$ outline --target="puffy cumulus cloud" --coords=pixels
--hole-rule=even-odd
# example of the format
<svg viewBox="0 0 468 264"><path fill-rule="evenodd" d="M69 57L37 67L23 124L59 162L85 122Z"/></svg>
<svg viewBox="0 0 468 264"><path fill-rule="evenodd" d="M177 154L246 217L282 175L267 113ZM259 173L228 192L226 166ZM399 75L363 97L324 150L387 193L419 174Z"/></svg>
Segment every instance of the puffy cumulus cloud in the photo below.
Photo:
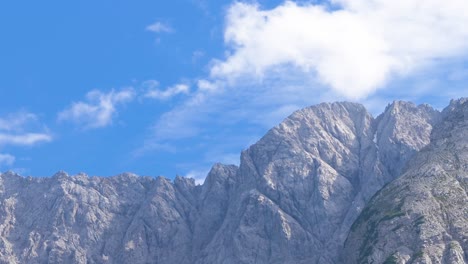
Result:
<svg viewBox="0 0 468 264"><path fill-rule="evenodd" d="M465 2L454 0L449 2L401 0L335 1L323 5L286 2L270 10L263 10L256 4L235 3L228 10L226 17L225 39L227 48L226 57L209 65L210 74L195 81L191 92L156 120L140 154L151 151L172 151L183 142L197 138L204 143L198 147L191 145L199 156L209 155L220 157L223 152L236 153L254 142L270 128L297 109L322 102L350 100L361 102L375 115L380 114L388 103L396 99L425 103L446 105L450 98L463 96L468 78L463 71L453 71L461 61L452 59L460 57L464 66L468 49L468 35L463 27L468 14ZM221 152L213 154L206 150L215 146L222 146ZM203 160L199 164L209 165L213 161ZM225 142L232 142L231 146L224 146Z"/></svg>
<svg viewBox="0 0 468 264"><path fill-rule="evenodd" d="M147 98L157 99L160 100L164 100L171 99L171 98L180 94L189 94L190 90L190 86L186 84L178 84L169 87L165 90L160 90L155 88L151 88L146 92L144 96Z"/></svg>
<svg viewBox="0 0 468 264"><path fill-rule="evenodd" d="M135 93L132 87L118 91L112 90L110 92L106 93L96 90L87 93L85 102L82 101L73 103L71 106L58 114L58 121L70 121L82 126L86 129L99 128L107 126L111 124L113 119L117 113L117 106L130 102L135 98Z"/></svg>
<svg viewBox="0 0 468 264"><path fill-rule="evenodd" d="M229 8L226 20L225 41L229 49L226 59L216 61L211 69L211 78L225 80L232 84L245 79L263 80L267 76L271 78L286 78L293 71L312 76L319 82L350 99L362 98L385 86L389 79L395 76L404 76L441 60L467 55L468 49L468 2L464 0L421 0L332 0L323 5L310 3L301 5L288 1L270 10L262 10L257 4L235 3Z"/></svg>

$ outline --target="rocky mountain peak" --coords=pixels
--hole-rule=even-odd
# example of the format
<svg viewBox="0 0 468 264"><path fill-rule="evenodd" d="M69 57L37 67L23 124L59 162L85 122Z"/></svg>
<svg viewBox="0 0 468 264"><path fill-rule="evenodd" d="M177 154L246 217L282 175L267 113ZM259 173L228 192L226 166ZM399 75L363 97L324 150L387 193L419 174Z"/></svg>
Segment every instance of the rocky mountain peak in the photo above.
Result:
<svg viewBox="0 0 468 264"><path fill-rule="evenodd" d="M391 178L386 180L391 180L400 175L408 160L418 151L430 143L430 135L434 126L440 121L441 117L440 112L425 104L417 106L409 102L395 101L387 107L383 113L375 119L376 129L374 139L378 147L380 159Z"/></svg>
<svg viewBox="0 0 468 264"><path fill-rule="evenodd" d="M468 257L468 208L468 166L468 104L466 100L453 101L442 113L441 119L436 125L432 133L430 144L419 152L410 161L404 174L381 190L370 202L354 224L345 246L344 258L350 263L399 263L467 263Z"/></svg>
<svg viewBox="0 0 468 264"><path fill-rule="evenodd" d="M319 104L295 112L248 149L242 152L240 166L215 164L202 185L196 185L193 179L177 177L172 181L163 177L142 177L128 173L106 178L83 175L69 176L61 172L50 178L26 178L10 173L0 174L0 263L7 263L204 263L314 263L333 264L365 261L377 263L393 260L405 263L410 260L440 263L463 263L466 259L466 201L461 190L466 190L467 136L466 99L455 100L441 113L429 106L397 101L391 104L376 119L360 104L344 102ZM392 232L399 232L396 238Z"/></svg>

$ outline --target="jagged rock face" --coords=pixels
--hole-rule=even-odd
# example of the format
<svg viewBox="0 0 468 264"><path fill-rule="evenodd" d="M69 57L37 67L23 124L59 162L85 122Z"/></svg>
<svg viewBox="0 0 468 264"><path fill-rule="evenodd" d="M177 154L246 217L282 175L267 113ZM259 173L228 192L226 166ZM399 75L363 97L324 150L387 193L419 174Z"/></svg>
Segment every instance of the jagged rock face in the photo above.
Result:
<svg viewBox="0 0 468 264"><path fill-rule="evenodd" d="M407 162L418 150L429 144L432 125L438 123L440 119L440 113L427 105L421 105L416 107L411 103L398 101L387 107L384 113L377 118L377 129L375 139L379 148L385 150L379 152L379 158L390 175L399 176Z"/></svg>
<svg viewBox="0 0 468 264"><path fill-rule="evenodd" d="M394 102L375 120L360 104L348 103L321 104L298 111L270 131L257 143L242 153L240 167L216 164L202 186L196 186L193 180L178 177L172 182L163 178L149 178L126 174L109 178L102 178L79 175L71 177L62 173L50 178L25 178L9 173L0 176L0 263L196 263L200 264L269 263L339 263L344 242L353 223L372 196L386 184L399 176L409 159L428 144L433 126L440 121L440 113L427 106L416 106L410 103Z"/></svg>
<svg viewBox="0 0 468 264"><path fill-rule="evenodd" d="M462 99L454 102L442 113L442 120L433 131L430 145L422 150L409 164L405 173L380 191L370 202L353 226L347 242L344 258L349 263L468 263L468 125L468 99Z"/></svg>
<svg viewBox="0 0 468 264"><path fill-rule="evenodd" d="M210 240L224 220L238 167L217 164L213 168L203 186L196 186L192 179L177 177L173 183L162 177L155 178L141 177L131 174L123 174L112 178L89 177L85 175L69 176L64 173L59 173L50 178L25 178L12 173L4 173L0 177L0 263L193 263L203 248Z"/></svg>
<svg viewBox="0 0 468 264"><path fill-rule="evenodd" d="M70 177L62 173L58 174L51 178L24 178L14 174L8 173L0 176L0 197L1 201L0 212L0 232L1 236L0 263L135 263L147 263L157 261L161 263L189 263L186 259L190 257L191 234L187 219L191 210L191 206L167 179L161 178L153 179L127 174L111 178L88 177L84 175Z"/></svg>
<svg viewBox="0 0 468 264"><path fill-rule="evenodd" d="M233 201L232 199L235 193L235 188L237 181L237 175L238 167L231 165L229 166L217 164L211 170L202 187L198 198L197 213L198 217L193 230L194 235L192 255L193 255L193 261L203 258L212 253L211 251L204 250L217 234L226 218L226 216L229 206Z"/></svg>
<svg viewBox="0 0 468 264"><path fill-rule="evenodd" d="M257 143L242 153L239 175L240 184L236 200L229 209L229 222L222 227L217 238L211 244L209 248L213 253L199 263L335 263L351 225L369 198L387 182L397 177L400 169L386 170L387 167L399 167L428 142L431 129L439 113L431 108L398 102L388 108L382 117L375 120L360 104L346 103L323 104L298 111L272 130ZM396 152L405 153L396 157L386 152ZM414 124L399 119L418 120ZM410 133L405 130L414 128L419 132ZM388 160L383 161L379 158L388 156ZM233 239L226 241L226 236ZM414 137L407 139L408 134Z"/></svg>

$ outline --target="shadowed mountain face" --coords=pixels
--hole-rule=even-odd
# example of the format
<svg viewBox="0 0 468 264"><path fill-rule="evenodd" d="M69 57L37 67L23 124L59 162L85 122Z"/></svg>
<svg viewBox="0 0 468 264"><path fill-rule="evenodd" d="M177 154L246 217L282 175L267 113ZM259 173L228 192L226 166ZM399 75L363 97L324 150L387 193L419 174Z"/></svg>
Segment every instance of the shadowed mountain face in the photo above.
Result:
<svg viewBox="0 0 468 264"><path fill-rule="evenodd" d="M456 191L451 184L459 183L458 191L466 190L466 146L458 145L458 152L451 152L452 143L467 135L466 126L457 125L458 120L466 123L466 116L454 118L455 113L467 113L465 99L453 102L442 114L426 105L417 106L406 102L396 102L388 106L384 113L374 119L362 105L351 103L322 104L297 111L268 133L257 143L242 153L240 167L215 164L203 185L196 186L193 180L179 177L172 182L164 178L151 178L125 174L109 178L89 177L85 175L69 176L61 172L50 178L25 178L12 173L2 174L0 178L0 263L217 263L348 263L352 260L358 263L363 259L369 262L382 263L393 253L399 259L414 255L424 245L438 245L444 258L449 255L447 247L453 240L454 255L465 259L467 225L466 200L461 200L458 215L459 222L452 222L451 240L440 230L440 244L414 241L426 241L430 236L408 225L405 234L409 239L397 236L387 250L386 224L373 219L382 215L387 207L400 206L401 201L392 196L401 195L413 197L413 190L405 187L399 192L394 191L392 186L408 186L404 179L420 176L418 169L438 161L443 166L458 166L457 173L446 173L448 190ZM416 214L434 214L435 218L448 222L451 216L433 208L444 208L442 202L435 199L421 202L430 203L433 207L423 207ZM413 210L418 196L412 200L408 198L400 210ZM431 185L415 179L422 185L417 190L436 188L440 181L434 180ZM372 240L367 240L369 225L374 225ZM405 211L406 218L398 216L403 222L416 217ZM396 253L405 243L408 250ZM433 155L434 151L440 151L440 160ZM362 220L371 211L373 216ZM459 138L450 140L456 132ZM380 206L380 200L389 205ZM397 179L405 170L404 177ZM380 189L379 194L369 202Z"/></svg>

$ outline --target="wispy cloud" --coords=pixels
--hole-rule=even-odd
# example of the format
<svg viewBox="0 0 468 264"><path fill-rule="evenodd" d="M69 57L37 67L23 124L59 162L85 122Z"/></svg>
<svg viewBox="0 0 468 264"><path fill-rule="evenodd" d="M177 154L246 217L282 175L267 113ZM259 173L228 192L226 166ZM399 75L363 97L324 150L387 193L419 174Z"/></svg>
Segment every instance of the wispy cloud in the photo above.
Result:
<svg viewBox="0 0 468 264"><path fill-rule="evenodd" d="M249 82L233 88L223 82L212 82L205 80L198 81L198 90L171 110L161 115L153 126L153 139L160 143L197 136L203 133L209 133L213 132L220 133L225 131L219 131L219 127L234 127L238 124L260 126L262 131L279 122L294 110L325 99L327 94L318 94L316 89L309 88L305 89L298 78L297 83L293 82L289 84L277 83L273 80L265 82L261 85L252 86Z"/></svg>
<svg viewBox="0 0 468 264"><path fill-rule="evenodd" d="M1 134L0 132L0 145L8 145L29 146L34 145L41 142L48 142L52 141L52 136L48 134L38 133L15 134Z"/></svg>
<svg viewBox="0 0 468 264"><path fill-rule="evenodd" d="M10 145L25 146L29 146L34 145L38 143L45 142L49 142L53 139L52 135L47 131L49 130L39 122L38 117L34 114L29 112L23 111L18 112L9 114L4 117L0 117L0 146ZM37 132L30 132L35 131Z"/></svg>
<svg viewBox="0 0 468 264"><path fill-rule="evenodd" d="M8 114L0 118L0 150L10 146L28 147L43 143L51 142L53 138L47 127L43 125L35 114L25 111L21 111ZM16 156L6 153L0 153L0 167L11 167L16 162Z"/></svg>
<svg viewBox="0 0 468 264"><path fill-rule="evenodd" d="M4 154L0 153L0 169L3 166L9 166L13 165L15 161L15 157L9 154Z"/></svg>
<svg viewBox="0 0 468 264"><path fill-rule="evenodd" d="M24 126L37 121L37 116L34 114L27 112L22 111L22 112L13 113L9 114L4 117L0 117L0 130L7 131L19 131L24 129Z"/></svg>
<svg viewBox="0 0 468 264"><path fill-rule="evenodd" d="M186 84L176 84L176 85L168 87L167 89L163 90L161 90L156 88L152 88L147 91L144 96L144 97L149 98L161 100L166 100L178 95L183 94L187 95L190 91L190 86Z"/></svg>
<svg viewBox="0 0 468 264"><path fill-rule="evenodd" d="M105 93L98 90L94 90L86 94L86 101L81 101L73 103L71 106L58 114L58 121L70 121L81 126L85 129L101 128L112 124L113 118L118 114L117 107L131 101L135 98L135 93L132 88L128 88L117 91L115 90Z"/></svg>
<svg viewBox="0 0 468 264"><path fill-rule="evenodd" d="M150 31L156 33L169 33L174 32L174 29L168 24L164 23L160 21L157 21L152 24L147 26L145 30Z"/></svg>

